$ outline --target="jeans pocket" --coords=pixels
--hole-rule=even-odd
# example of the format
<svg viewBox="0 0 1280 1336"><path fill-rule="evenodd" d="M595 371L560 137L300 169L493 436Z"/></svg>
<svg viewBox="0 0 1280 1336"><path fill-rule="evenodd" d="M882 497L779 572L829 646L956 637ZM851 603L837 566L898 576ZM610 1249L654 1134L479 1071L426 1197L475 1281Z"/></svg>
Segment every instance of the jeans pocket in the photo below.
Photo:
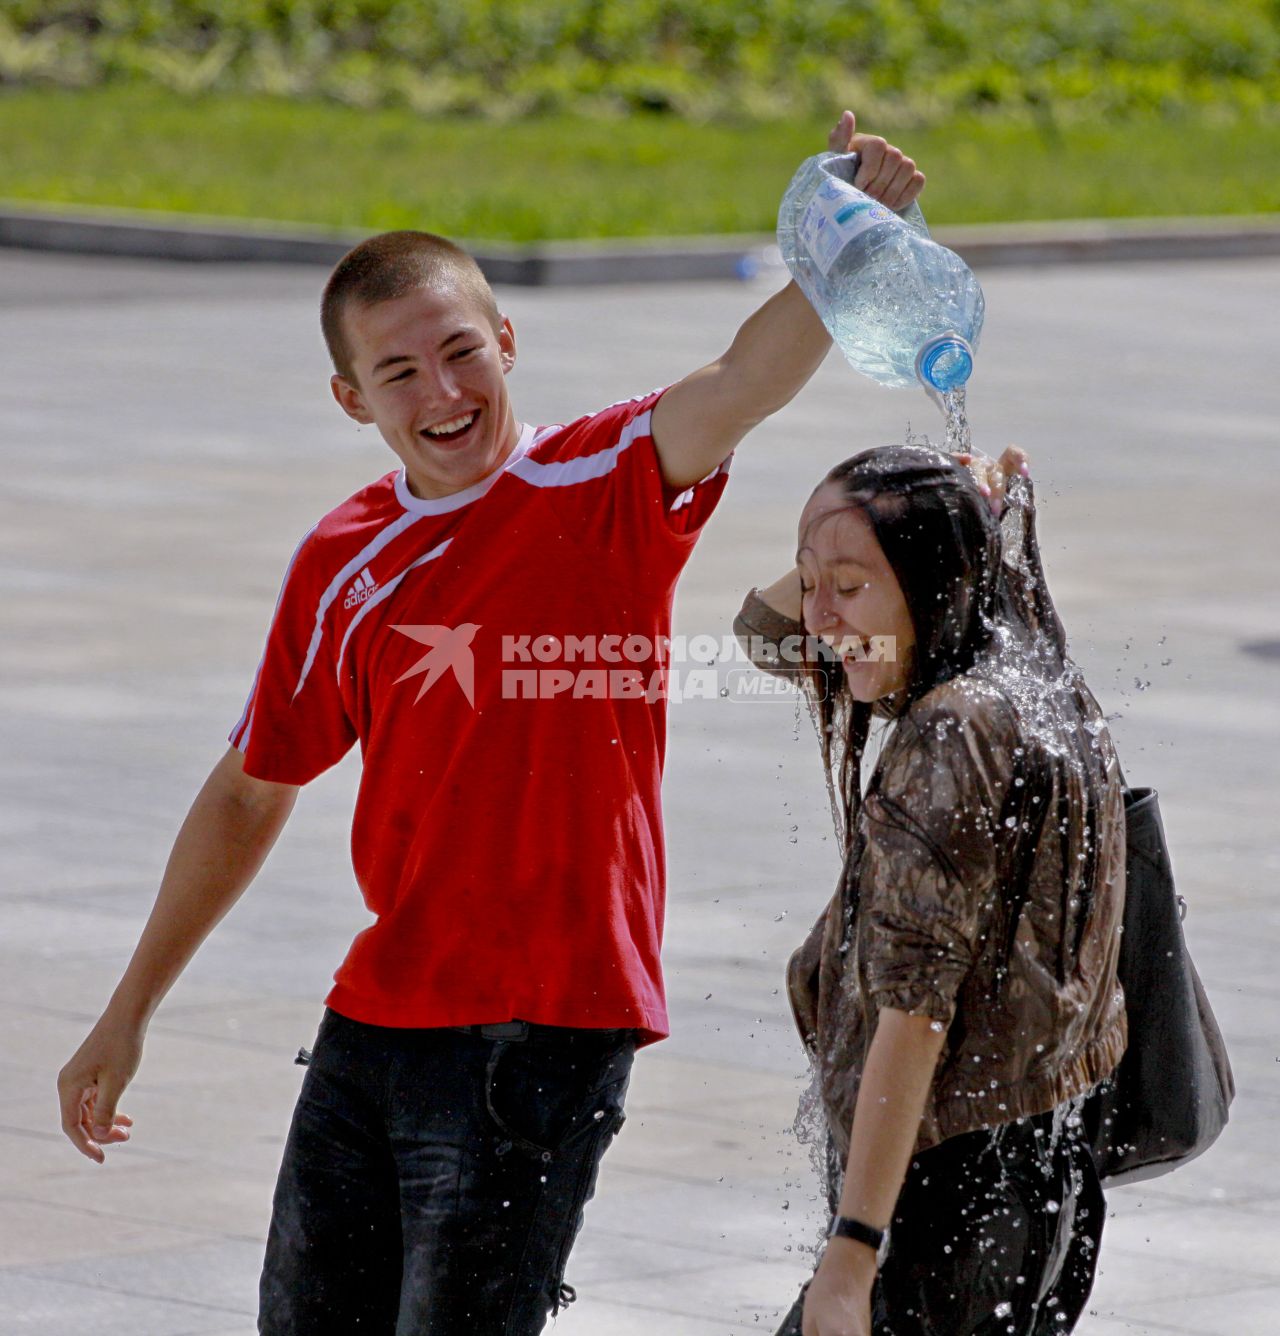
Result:
<svg viewBox="0 0 1280 1336"><path fill-rule="evenodd" d="M594 1039L561 1048L525 1043L496 1042L487 1062L484 1096L486 1111L501 1140L545 1162L582 1136L598 1132L598 1124L620 1109L629 1074L635 1040L628 1034L610 1037L605 1048L591 1048Z"/></svg>

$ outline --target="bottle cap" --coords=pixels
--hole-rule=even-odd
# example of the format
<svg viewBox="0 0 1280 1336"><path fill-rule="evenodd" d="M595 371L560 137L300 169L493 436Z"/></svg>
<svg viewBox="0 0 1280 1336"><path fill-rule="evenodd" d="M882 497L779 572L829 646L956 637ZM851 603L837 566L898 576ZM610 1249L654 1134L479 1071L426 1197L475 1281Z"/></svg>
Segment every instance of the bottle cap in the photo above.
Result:
<svg viewBox="0 0 1280 1336"><path fill-rule="evenodd" d="M945 393L961 386L970 378L973 370L973 351L969 342L960 335L952 331L929 340L920 350L916 359L916 374L926 387Z"/></svg>

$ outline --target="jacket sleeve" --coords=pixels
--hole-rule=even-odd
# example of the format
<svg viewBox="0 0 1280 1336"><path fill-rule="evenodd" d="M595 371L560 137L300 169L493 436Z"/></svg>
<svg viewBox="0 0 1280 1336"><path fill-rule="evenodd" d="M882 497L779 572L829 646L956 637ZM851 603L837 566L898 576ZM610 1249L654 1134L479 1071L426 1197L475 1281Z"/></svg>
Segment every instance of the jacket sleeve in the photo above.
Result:
<svg viewBox="0 0 1280 1336"><path fill-rule="evenodd" d="M857 876L863 938L861 948L863 982L876 1004L950 1023L962 985L998 922L998 852L1003 843L996 830L1012 772L1017 733L1001 702L989 700L976 710L970 702L928 705L926 697L901 721L878 784L868 795L860 815L865 841Z"/></svg>
<svg viewBox="0 0 1280 1336"><path fill-rule="evenodd" d="M752 589L745 597L742 607L734 621L733 630L745 654L754 666L776 677L796 679L803 675L805 630L802 623L788 618L765 602L757 589Z"/></svg>

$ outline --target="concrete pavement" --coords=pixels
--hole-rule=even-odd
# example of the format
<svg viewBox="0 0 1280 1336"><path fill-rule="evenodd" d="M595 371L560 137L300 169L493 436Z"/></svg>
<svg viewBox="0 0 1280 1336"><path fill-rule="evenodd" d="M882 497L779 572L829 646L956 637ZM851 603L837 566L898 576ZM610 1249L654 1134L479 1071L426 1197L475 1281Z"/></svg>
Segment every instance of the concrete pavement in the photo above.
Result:
<svg viewBox="0 0 1280 1336"><path fill-rule="evenodd" d="M330 973L364 919L345 846L356 768L352 758L310 787L263 875L190 966L151 1026L144 1065L125 1102L136 1136L100 1169L77 1156L58 1130L53 1078L98 1014L139 931L175 830L243 704L285 561L318 514L394 462L370 428L358 433L330 402L316 316L322 272L311 268L191 266L0 252L0 622L0 1254L0 1331L58 1336L88 1327L98 1336L248 1336L274 1175L301 1073L291 1059L312 1038ZM1109 713L1132 781L1159 786L1194 953L1229 1041L1240 1091L1230 1128L1204 1160L1148 1187L1114 1191L1087 1336L1123 1331L1251 1336L1280 1331L1280 1204L1273 1127L1280 1110L1280 919L1275 838L1280 539L1280 390L1265 337L1280 306L1280 261L1241 260L985 274L989 318L969 403L976 444L994 453L1012 439L1032 451L1048 574L1078 657ZM666 790L671 887L666 954L675 1036L639 1059L625 1132L611 1152L568 1275L582 1297L556 1324L568 1336L715 1336L764 1331L792 1299L819 1227L816 1181L790 1130L805 1073L780 990L785 957L826 901L837 868L814 739L790 705L711 698L673 706ZM875 389L832 357L805 395L740 449L727 498L689 566L678 605L678 630L724 636L742 591L785 568L802 499L827 465L860 447L941 426L923 397ZM526 420L554 422L670 380L717 354L769 283L499 292L521 339L512 393Z"/></svg>

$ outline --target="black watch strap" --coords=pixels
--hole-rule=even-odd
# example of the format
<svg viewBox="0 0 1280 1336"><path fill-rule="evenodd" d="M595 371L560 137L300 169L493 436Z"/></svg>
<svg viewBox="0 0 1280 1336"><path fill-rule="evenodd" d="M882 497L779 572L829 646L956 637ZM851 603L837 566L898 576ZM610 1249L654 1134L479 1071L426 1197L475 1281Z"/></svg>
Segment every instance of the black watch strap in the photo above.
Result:
<svg viewBox="0 0 1280 1336"><path fill-rule="evenodd" d="M833 1221L828 1233L828 1238L843 1237L865 1244L875 1251L879 1250L884 1238L884 1231L868 1225L854 1218L838 1216Z"/></svg>

